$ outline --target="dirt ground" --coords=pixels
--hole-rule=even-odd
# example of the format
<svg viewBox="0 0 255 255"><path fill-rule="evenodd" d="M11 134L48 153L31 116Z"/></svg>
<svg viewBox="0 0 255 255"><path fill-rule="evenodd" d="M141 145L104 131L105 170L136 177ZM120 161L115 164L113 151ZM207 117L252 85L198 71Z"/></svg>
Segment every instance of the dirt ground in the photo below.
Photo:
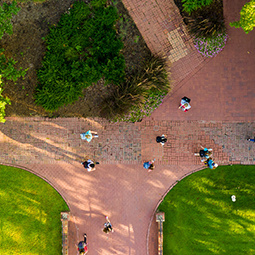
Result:
<svg viewBox="0 0 255 255"><path fill-rule="evenodd" d="M17 82L5 82L4 91L4 95L8 96L11 100L11 105L6 107L6 116L31 116L60 117L66 117L75 116L80 117L99 116L100 109L100 105L104 97L108 95L112 90L112 86L104 86L102 81L88 88L83 91L84 97L73 104L63 107L52 113L47 112L41 107L36 105L34 101L33 95L35 91L37 83L37 70L40 68L42 60L46 50L46 46L42 38L48 34L50 26L57 23L63 13L69 8L73 1L69 0L49 0L42 3L25 2L17 4L21 9L17 15L13 17L13 35L5 35L0 42L0 48L5 48L5 56L14 58L17 62L17 67L21 67L24 69L29 68L24 78L20 78ZM122 51L126 61L126 71L127 75L131 75L138 70L141 63L150 53L150 52L136 26L121 2L116 2L120 18L117 24L118 31L123 35L124 48ZM0 0L0 5L4 2Z"/></svg>

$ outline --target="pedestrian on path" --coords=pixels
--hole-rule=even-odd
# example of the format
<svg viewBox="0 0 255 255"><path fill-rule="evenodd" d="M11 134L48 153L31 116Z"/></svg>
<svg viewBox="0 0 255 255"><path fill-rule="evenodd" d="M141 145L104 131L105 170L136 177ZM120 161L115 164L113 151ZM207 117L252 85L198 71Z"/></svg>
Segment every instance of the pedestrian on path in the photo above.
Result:
<svg viewBox="0 0 255 255"><path fill-rule="evenodd" d="M114 232L113 228L112 227L111 223L108 217L109 216L104 217L106 218L106 223L104 223L103 233L104 232L108 234L110 232Z"/></svg>
<svg viewBox="0 0 255 255"><path fill-rule="evenodd" d="M200 153L194 153L195 156L199 156L201 157L201 161L204 162L205 160L206 159L207 159L212 156L212 149L208 149L203 147L203 146L200 147L203 149L198 152Z"/></svg>
<svg viewBox="0 0 255 255"><path fill-rule="evenodd" d="M84 255L87 254L88 250L87 245L87 236L86 234L82 235L84 236L84 240L79 242L78 245L78 250L80 255Z"/></svg>
<svg viewBox="0 0 255 255"><path fill-rule="evenodd" d="M255 137L252 139L248 138L247 141L255 142Z"/></svg>
<svg viewBox="0 0 255 255"><path fill-rule="evenodd" d="M164 145L167 141L167 139L164 134L160 136L157 136L156 138L156 142L159 143L163 146L164 146Z"/></svg>
<svg viewBox="0 0 255 255"><path fill-rule="evenodd" d="M211 169L214 169L218 167L218 164L213 161L212 158L208 158L205 162L206 166L207 166Z"/></svg>
<svg viewBox="0 0 255 255"><path fill-rule="evenodd" d="M96 170L94 162L91 160L89 159L81 163L88 172L95 171ZM99 162L96 162L96 164L99 164Z"/></svg>
<svg viewBox="0 0 255 255"><path fill-rule="evenodd" d="M88 130L86 133L84 133L80 134L82 140L87 140L85 141L89 142L93 139L91 138L97 138L98 136L97 132Z"/></svg>
<svg viewBox="0 0 255 255"><path fill-rule="evenodd" d="M189 103L190 103L191 99L190 99L185 96L185 97L182 98L181 101L179 108L180 109L185 112L187 112L191 107Z"/></svg>
<svg viewBox="0 0 255 255"><path fill-rule="evenodd" d="M148 172L152 171L155 167L154 165L155 159L147 162L144 162L143 167L148 170Z"/></svg>

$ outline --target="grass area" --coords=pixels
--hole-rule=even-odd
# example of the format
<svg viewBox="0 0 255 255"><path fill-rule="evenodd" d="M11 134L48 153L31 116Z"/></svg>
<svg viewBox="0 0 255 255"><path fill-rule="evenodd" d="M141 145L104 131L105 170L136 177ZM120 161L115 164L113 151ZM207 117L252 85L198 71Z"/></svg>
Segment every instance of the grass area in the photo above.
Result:
<svg viewBox="0 0 255 255"><path fill-rule="evenodd" d="M164 254L192 255L225 254L237 255L244 254L248 255L255 254L254 242L255 238L255 166L245 166L236 165L232 166L221 166L214 170L207 169L193 174L185 178L172 189L167 195L159 207L159 211L165 212L166 221L164 224ZM231 198L232 194L236 196L236 202L232 202Z"/></svg>
<svg viewBox="0 0 255 255"><path fill-rule="evenodd" d="M61 239L62 241L60 214L61 211L69 211L69 208L63 199L48 183L36 176L26 171L17 168L4 166L0 165L0 210L1 214L0 221L0 254L9 255L13 254L32 255L53 255L62 254L61 249Z"/></svg>

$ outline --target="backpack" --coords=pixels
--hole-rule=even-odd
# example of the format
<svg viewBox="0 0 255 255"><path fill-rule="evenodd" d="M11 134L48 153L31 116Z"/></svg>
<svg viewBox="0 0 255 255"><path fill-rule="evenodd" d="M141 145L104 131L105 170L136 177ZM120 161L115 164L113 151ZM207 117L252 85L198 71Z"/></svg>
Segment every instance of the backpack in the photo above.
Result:
<svg viewBox="0 0 255 255"><path fill-rule="evenodd" d="M186 97L181 98L188 103L190 103L191 99L190 99L185 96Z"/></svg>
<svg viewBox="0 0 255 255"><path fill-rule="evenodd" d="M90 163L86 161L84 162L83 163L84 168L88 169L90 164Z"/></svg>

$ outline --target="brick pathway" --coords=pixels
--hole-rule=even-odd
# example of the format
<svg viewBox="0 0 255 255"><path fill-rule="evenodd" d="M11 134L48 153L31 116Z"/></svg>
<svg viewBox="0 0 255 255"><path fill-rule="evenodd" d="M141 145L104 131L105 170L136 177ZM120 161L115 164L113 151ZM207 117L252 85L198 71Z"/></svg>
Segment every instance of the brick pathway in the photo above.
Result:
<svg viewBox="0 0 255 255"><path fill-rule="evenodd" d="M252 135L255 127L255 122L246 123L234 122L176 121L159 121L149 120L134 124L113 124L100 120L70 118L58 119L28 118L7 118L6 123L0 126L0 134L1 148L0 163L29 168L35 173L44 178L54 186L66 200L71 210L70 241L70 254L75 254L75 245L82 237L82 233L87 232L89 239L89 248L92 254L146 254L146 236L151 216L159 199L170 185L191 171L203 168L203 164L192 154L199 149L199 144L213 148L215 160L221 164L242 163L255 164L255 144L246 141L246 135ZM91 173L86 172L79 162L87 156L100 161L96 171ZM80 139L80 133L89 129L98 130L99 138L88 143ZM107 236L101 231L104 221L104 215L109 215L114 227L115 232ZM156 157L156 170L148 174L142 166L142 161ZM168 138L168 142L163 147L155 142L155 137L163 132ZM150 251L157 248L156 243L150 241ZM157 228L156 224L152 224L152 233Z"/></svg>
<svg viewBox="0 0 255 255"><path fill-rule="evenodd" d="M213 148L215 161L221 164L255 164L255 144L246 141L247 136L254 136L255 125L254 110L254 56L255 50L254 31L247 36L239 29L229 29L230 38L226 48L218 57L208 61L201 57L194 49L176 8L172 0L138 2L134 0L125 0L124 2L151 50L166 55L173 64L171 69L174 80L174 90L159 108L148 118L139 123L133 124L119 123L113 124L100 119L88 119L68 118L54 119L32 118L8 118L6 123L0 125L0 142L1 146L0 163L24 167L44 178L55 187L66 200L71 210L70 237L70 254L75 254L75 244L81 239L84 232L88 234L90 254L145 255L148 229L153 212L159 200L170 186L189 172L203 168L198 158L193 157L193 153L199 150L199 144ZM235 18L244 1L232 0L224 0L226 23ZM87 173L80 164L81 160L88 157L101 162L95 172ZM191 97L192 109L186 114L177 109L179 100L184 95ZM80 139L80 134L89 129L98 131L99 137L88 144ZM104 221L104 215L108 215L112 222L115 232L107 236L101 231ZM143 169L142 162L156 157L156 170L150 173ZM155 137L163 133L168 136L168 141L164 147L155 142ZM150 254L156 254L157 245L151 234L148 238ZM152 223L151 233L157 229L156 223Z"/></svg>

